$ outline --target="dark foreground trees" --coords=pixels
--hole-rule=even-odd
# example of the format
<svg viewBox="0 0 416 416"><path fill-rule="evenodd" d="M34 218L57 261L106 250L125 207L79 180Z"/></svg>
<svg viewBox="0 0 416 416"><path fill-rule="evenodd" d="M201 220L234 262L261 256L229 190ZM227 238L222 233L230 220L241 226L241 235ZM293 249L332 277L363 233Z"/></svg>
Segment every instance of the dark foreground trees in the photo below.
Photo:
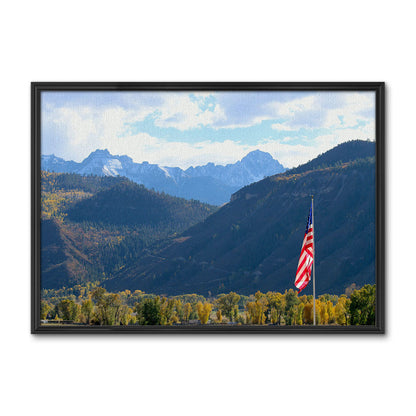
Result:
<svg viewBox="0 0 416 416"><path fill-rule="evenodd" d="M162 319L160 298L158 297L152 299L144 299L143 302L137 304L135 310L135 311L139 317L138 323L142 325L161 325Z"/></svg>
<svg viewBox="0 0 416 416"><path fill-rule="evenodd" d="M313 296L300 295L291 288L284 293L272 292L263 293L259 291L253 295L245 296L232 292L208 298L195 294L189 294L169 297L147 294L139 290L132 292L128 290L117 293L109 293L103 287L68 289L44 291L41 306L41 319L70 322L92 325L149 325L224 324L231 323L255 325L311 325L313 321ZM375 303L376 289L375 285L366 285L360 289L355 289L347 295L321 295L315 303L317 325L375 325Z"/></svg>
<svg viewBox="0 0 416 416"><path fill-rule="evenodd" d="M217 298L218 309L220 309L223 315L225 315L231 322L237 319L238 312L238 303L240 299L240 295L234 292L230 292L229 294L224 294L220 295L218 299Z"/></svg>
<svg viewBox="0 0 416 416"><path fill-rule="evenodd" d="M375 285L365 285L362 289L354 291L351 295L350 308L350 315L351 325L374 325L375 319L375 300L376 292Z"/></svg>

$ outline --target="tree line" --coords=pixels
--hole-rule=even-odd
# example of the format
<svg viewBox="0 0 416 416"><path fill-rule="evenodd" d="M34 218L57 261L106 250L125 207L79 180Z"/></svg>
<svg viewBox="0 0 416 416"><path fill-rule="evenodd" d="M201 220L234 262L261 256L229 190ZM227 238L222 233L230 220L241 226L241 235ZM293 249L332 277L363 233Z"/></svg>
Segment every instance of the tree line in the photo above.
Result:
<svg viewBox="0 0 416 416"><path fill-rule="evenodd" d="M272 292L263 293L259 291L253 295L245 296L232 292L206 298L201 295L191 294L168 297L145 293L139 290L132 292L128 290L116 293L107 292L103 287L90 284L85 287L78 285L72 289L46 290L42 291L41 310L41 319L44 324L56 323L94 325L153 325L224 324L230 323L244 325L311 325L313 321L313 298L309 295L300 295L291 288L284 293ZM354 288L341 296L325 294L320 296L315 302L317 325L375 325L375 303L376 289L375 285L366 285L359 289Z"/></svg>

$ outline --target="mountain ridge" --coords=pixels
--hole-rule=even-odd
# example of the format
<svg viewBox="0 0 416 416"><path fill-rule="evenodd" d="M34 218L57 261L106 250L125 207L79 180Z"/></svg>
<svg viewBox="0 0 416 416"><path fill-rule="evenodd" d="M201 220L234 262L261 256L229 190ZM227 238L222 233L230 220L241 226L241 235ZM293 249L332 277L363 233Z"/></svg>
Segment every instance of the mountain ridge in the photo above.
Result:
<svg viewBox="0 0 416 416"><path fill-rule="evenodd" d="M258 150L248 153L245 157L233 164L217 165L210 163L202 166L190 167L185 170L178 167L168 167L150 163L146 161L139 163L134 162L132 158L126 155L113 155L106 149L97 149L92 152L81 162L67 161L54 155L42 155L41 162L42 170L61 173L75 173L83 175L116 176L124 176L136 183L144 185L148 188L167 193L171 195L188 199L196 199L214 205L221 205L229 201L231 195L240 188L251 183L277 173L283 172L285 168L269 154Z"/></svg>
<svg viewBox="0 0 416 416"><path fill-rule="evenodd" d="M317 260L317 292L340 294L352 283L360 285L375 282L375 143L357 142L345 143L323 154L328 166L313 165L312 169L297 173L295 169L265 179L247 186L236 192L229 203L182 234L181 238L162 248L155 257L145 257L104 283L109 290L117 290L138 288L150 292L171 294L190 293L219 293L231 291L247 294L257 290L265 291L272 290L283 291L292 286L300 251L311 194L315 194L315 208ZM355 153L345 163L337 154ZM311 292L309 286L304 293Z"/></svg>
<svg viewBox="0 0 416 416"><path fill-rule="evenodd" d="M146 247L176 236L191 226L204 219L218 208L196 201L191 201L152 191L123 177L86 176L70 173L53 173L41 171L42 214L41 229L41 282L44 289L56 288L105 279L113 273L141 255Z"/></svg>

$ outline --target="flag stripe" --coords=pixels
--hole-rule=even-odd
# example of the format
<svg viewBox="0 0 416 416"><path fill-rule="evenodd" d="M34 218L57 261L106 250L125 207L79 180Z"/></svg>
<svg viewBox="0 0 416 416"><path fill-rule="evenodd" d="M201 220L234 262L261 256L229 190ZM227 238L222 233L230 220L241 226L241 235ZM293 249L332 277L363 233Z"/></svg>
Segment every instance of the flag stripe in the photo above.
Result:
<svg viewBox="0 0 416 416"><path fill-rule="evenodd" d="M305 273L304 274L305 270L309 267L309 262L307 258L305 256L305 262L304 260L303 264L298 270L296 277L296 281L298 281L304 277Z"/></svg>
<svg viewBox="0 0 416 416"><path fill-rule="evenodd" d="M311 207L308 218L307 223L305 234L303 241L302 247L295 278L295 285L299 292L305 288L311 279L311 273L314 257L314 234L312 220L312 207Z"/></svg>
<svg viewBox="0 0 416 416"><path fill-rule="evenodd" d="M310 276L311 263L309 262L302 271L299 275L296 280L295 283L296 286L301 286L304 281L308 279L308 273Z"/></svg>

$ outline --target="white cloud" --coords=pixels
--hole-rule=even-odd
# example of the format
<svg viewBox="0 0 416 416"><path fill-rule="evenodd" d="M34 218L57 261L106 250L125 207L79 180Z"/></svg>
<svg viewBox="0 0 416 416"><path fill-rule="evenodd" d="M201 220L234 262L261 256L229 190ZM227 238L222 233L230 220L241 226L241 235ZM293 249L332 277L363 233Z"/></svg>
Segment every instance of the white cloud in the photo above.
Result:
<svg viewBox="0 0 416 416"><path fill-rule="evenodd" d="M42 154L54 153L64 158L80 161L97 148L108 148L112 154L127 154L138 162L147 161L164 165L185 167L213 162L219 164L233 163L243 157L252 150L259 149L270 153L287 167L292 167L309 160L321 153L344 141L354 139L375 139L374 110L374 95L361 93L323 94L298 98L282 103L275 102L269 106L273 111L273 118L278 117L279 122L273 123L272 128L279 132L292 132L289 136L276 139L267 139L250 145L243 141L227 139L221 142L209 140L195 140L191 143L178 135L175 141L161 139L146 133L134 134L130 127L136 122L142 121L151 116L155 125L162 127L174 127L181 131L200 126L213 126L220 120L225 121L226 110L217 103L211 92L191 94L175 93L161 94L157 104L148 102L144 105L124 107L120 105L97 106L77 105L58 106L44 105L42 113ZM302 126L309 130L308 137L295 134ZM315 128L325 129L325 133L316 137ZM262 120L270 114L263 117L256 115L251 120Z"/></svg>
<svg viewBox="0 0 416 416"><path fill-rule="evenodd" d="M316 137L307 144L294 144L295 138L290 137L279 140L268 139L257 144L249 145L239 141L227 140L222 142L208 141L202 141L194 143L189 143L181 140L173 142L153 137L145 133L124 137L117 140L110 140L105 146L114 154L127 154L137 162L147 161L165 166L178 166L185 169L190 166L203 165L209 162L223 165L241 160L248 152L258 149L269 153L286 167L295 167L312 159L339 144L349 140L360 139L364 140L368 139L374 140L371 129L363 130L357 133L356 129L342 129L329 134Z"/></svg>
<svg viewBox="0 0 416 416"><path fill-rule="evenodd" d="M287 168L295 167L312 159L324 151L329 149L322 150L322 148L318 148L314 146L310 146L299 144L289 144L284 142L270 141L266 141L257 147L261 150L269 153Z"/></svg>
<svg viewBox="0 0 416 416"><path fill-rule="evenodd" d="M375 113L375 101L373 93L345 93L341 97L343 98L343 102L326 110L326 114L323 123L322 127L327 129L340 128L349 128L358 126L361 123L367 124L374 123Z"/></svg>
<svg viewBox="0 0 416 416"><path fill-rule="evenodd" d="M225 128L229 129L250 127L261 124L263 121L276 120L282 120L272 125L272 128L283 131L295 131L299 129L298 123L294 123L298 114L308 113L317 107L318 99L318 95L309 95L283 102L277 101L269 101L255 100L253 96L249 108L249 114L240 113L241 119L239 122L235 122L229 123L225 122L213 127L218 128ZM224 114L227 115L227 108L224 108ZM277 100L280 97L275 96ZM247 96L246 100L250 100Z"/></svg>
<svg viewBox="0 0 416 416"><path fill-rule="evenodd" d="M294 167L311 159L344 141L355 139L375 139L375 130L374 123L369 123L359 128L347 128L334 129L331 133L308 139L308 144L298 144L306 141L305 137L293 136L277 139L268 139L256 144L249 145L237 140L225 140L221 142L205 140L190 143L185 140L170 141L154 137L146 133L130 134L126 125L127 121L144 119L145 114L127 111L121 108L107 109L103 111L93 111L88 108L75 109L59 108L52 112L45 112L44 124L50 127L47 134L55 139L51 141L42 141L42 154L54 153L48 149L56 148L56 141L65 142L66 146L60 146L61 151L56 155L69 159L80 161L97 148L107 148L112 154L127 155L137 162L146 161L162 165L186 168L192 165L201 165L211 162L218 164L233 163L245 156L248 152L259 149L270 153L286 167Z"/></svg>
<svg viewBox="0 0 416 416"><path fill-rule="evenodd" d="M344 142L357 139L364 140L375 140L375 129L373 125L369 124L360 129L341 129L335 130L329 134L321 135L309 140L309 144L293 144L302 138L297 137L286 137L279 141L268 139L256 147L262 150L268 152L275 158L279 160L285 167L295 167L308 161Z"/></svg>
<svg viewBox="0 0 416 416"><path fill-rule="evenodd" d="M154 122L155 125L161 127L172 127L182 131L202 126L211 125L225 118L224 110L217 104L206 108L202 110L201 107L205 99L210 98L213 94L205 93L197 93L192 95L180 93L178 94L165 94L163 105L157 108L157 116Z"/></svg>
<svg viewBox="0 0 416 416"><path fill-rule="evenodd" d="M202 165L212 161L218 164L222 164L233 163L245 156L248 152L257 148L256 146L248 146L232 140L226 140L222 142L206 141L202 141L195 143L190 143L183 141L169 141L153 137L146 133L142 133L131 136L127 136L111 142L106 146L111 153L116 154L127 154L137 162L147 161L150 163L155 163L165 166L178 166L185 169L190 166Z"/></svg>
<svg viewBox="0 0 416 416"><path fill-rule="evenodd" d="M272 128L282 131L296 131L302 128L310 130L319 129L333 129L358 128L366 124L373 124L375 117L375 98L374 93L368 92L319 92L312 96L308 96L294 99L283 103L279 102L271 102L269 105L273 112L273 116L268 119L278 118L279 122L272 125Z"/></svg>
<svg viewBox="0 0 416 416"><path fill-rule="evenodd" d="M280 117L284 117L289 119L293 118L296 114L309 111L317 107L318 95L312 95L304 97L295 99L290 101L281 103L282 102L273 102L268 105L274 110L276 115Z"/></svg>
<svg viewBox="0 0 416 416"><path fill-rule="evenodd" d="M55 108L47 107L43 109L42 116L42 153L54 153L55 149L59 149L72 159L79 161L85 156L86 152L90 152L100 147L105 143L108 143L127 132L130 124L144 119L148 113L148 109L144 109L140 112L135 110L126 110L121 107L112 107L101 109L96 109L86 106L80 107L59 107Z"/></svg>
<svg viewBox="0 0 416 416"><path fill-rule="evenodd" d="M68 160L82 161L90 153L98 148L102 149L107 148L112 154L127 155L137 162L146 161L163 165L187 168L192 165L199 165L214 161L219 164L232 163L245 155L251 148L233 140L227 140L220 142L202 140L195 143L189 143L183 140L170 141L154 137L146 133L130 134L129 129L129 123L144 119L146 112L139 113L125 110L120 107L95 110L87 107L77 108L61 107L57 108L45 108L42 114L42 154L48 154L53 153ZM165 116L169 115L169 111L164 112ZM185 118L181 122L186 123Z"/></svg>
<svg viewBox="0 0 416 416"><path fill-rule="evenodd" d="M294 131L298 130L290 126L286 123L274 123L276 124L272 124L271 127L272 129L280 131Z"/></svg>

